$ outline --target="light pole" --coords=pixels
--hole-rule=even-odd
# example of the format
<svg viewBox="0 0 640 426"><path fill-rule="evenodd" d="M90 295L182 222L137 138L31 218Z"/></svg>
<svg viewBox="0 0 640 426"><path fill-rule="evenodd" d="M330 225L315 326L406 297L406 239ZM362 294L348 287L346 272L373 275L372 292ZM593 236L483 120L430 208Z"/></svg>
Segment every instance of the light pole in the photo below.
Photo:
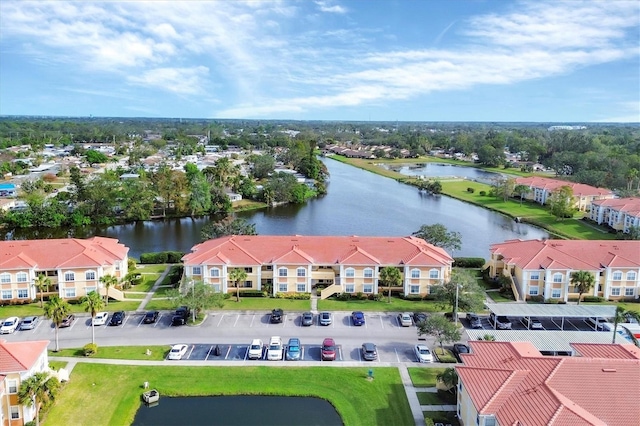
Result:
<svg viewBox="0 0 640 426"><path fill-rule="evenodd" d="M460 284L456 283L456 295L455 299L454 316L454 322L456 325L457 327L458 318L457 314L458 310L459 288Z"/></svg>

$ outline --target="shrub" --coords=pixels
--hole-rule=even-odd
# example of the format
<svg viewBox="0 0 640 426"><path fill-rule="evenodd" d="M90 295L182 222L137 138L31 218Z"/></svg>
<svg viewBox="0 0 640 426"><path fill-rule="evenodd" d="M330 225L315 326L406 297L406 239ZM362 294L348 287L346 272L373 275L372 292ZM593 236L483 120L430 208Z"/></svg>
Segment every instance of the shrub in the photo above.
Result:
<svg viewBox="0 0 640 426"><path fill-rule="evenodd" d="M88 357L97 354L98 348L96 344L92 343L89 343L84 346L82 350L84 355Z"/></svg>
<svg viewBox="0 0 640 426"><path fill-rule="evenodd" d="M241 291L241 297L265 297L265 294L266 292L259 290L249 290L247 291Z"/></svg>
<svg viewBox="0 0 640 426"><path fill-rule="evenodd" d="M475 192L475 188L468 187L466 190L468 191L466 192L473 193Z"/></svg>
<svg viewBox="0 0 640 426"><path fill-rule="evenodd" d="M308 293L288 293L278 292L275 297L278 298L284 299L299 300L309 300L310 298L310 294Z"/></svg>
<svg viewBox="0 0 640 426"><path fill-rule="evenodd" d="M536 296L531 296L530 295L529 300L533 302L540 303L544 302L544 296L540 295L534 295Z"/></svg>
<svg viewBox="0 0 640 426"><path fill-rule="evenodd" d="M468 268L481 268L485 263L485 259L476 257L455 257L453 267Z"/></svg>
<svg viewBox="0 0 640 426"><path fill-rule="evenodd" d="M586 302L603 302L604 300L604 298L597 296L583 296L583 301Z"/></svg>
<svg viewBox="0 0 640 426"><path fill-rule="evenodd" d="M174 263L180 263L184 253L175 251L164 251L166 252L144 253L140 254L140 264L151 264Z"/></svg>
<svg viewBox="0 0 640 426"><path fill-rule="evenodd" d="M486 196L487 192L486 194L486 191L480 191L479 194L481 196Z"/></svg>
<svg viewBox="0 0 640 426"><path fill-rule="evenodd" d="M560 301L560 299L555 299L549 298L551 299L546 299L544 303L547 304L558 304Z"/></svg>
<svg viewBox="0 0 640 426"><path fill-rule="evenodd" d="M129 257L127 260L128 269L129 271L133 271L136 267L136 260L132 258Z"/></svg>
<svg viewBox="0 0 640 426"><path fill-rule="evenodd" d="M339 294L336 297L337 300L343 301L347 301L351 299L351 294L349 293L344 292Z"/></svg>
<svg viewBox="0 0 640 426"><path fill-rule="evenodd" d="M361 292L357 292L355 296L358 300L364 300L368 299L368 296Z"/></svg>

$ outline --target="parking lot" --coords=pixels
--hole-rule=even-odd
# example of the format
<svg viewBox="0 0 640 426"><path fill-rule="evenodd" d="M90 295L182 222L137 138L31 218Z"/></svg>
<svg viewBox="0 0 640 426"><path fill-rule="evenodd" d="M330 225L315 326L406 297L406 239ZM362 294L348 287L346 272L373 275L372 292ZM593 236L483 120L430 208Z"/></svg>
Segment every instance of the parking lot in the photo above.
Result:
<svg viewBox="0 0 640 426"><path fill-rule="evenodd" d="M569 331L598 331L609 332L612 330L606 330L609 325L605 326L604 330L594 330L594 327L587 322L585 318L564 318L564 322L562 317L537 317L542 324L543 330L554 331L558 331L562 330ZM508 317L512 325L512 330L527 330L527 326L521 322L522 317ZM479 315L482 325L482 329L489 330L494 330L494 325L490 323L488 315L486 316ZM471 328L469 323L463 316L460 320L465 328Z"/></svg>

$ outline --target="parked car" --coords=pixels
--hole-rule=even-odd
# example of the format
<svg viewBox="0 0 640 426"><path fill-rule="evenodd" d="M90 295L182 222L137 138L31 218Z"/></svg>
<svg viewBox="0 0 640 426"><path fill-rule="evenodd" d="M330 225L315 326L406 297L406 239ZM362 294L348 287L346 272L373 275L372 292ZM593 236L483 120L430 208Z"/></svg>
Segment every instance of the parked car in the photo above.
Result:
<svg viewBox="0 0 640 426"><path fill-rule="evenodd" d="M470 327L474 329L481 329L483 328L482 323L480 319L477 314L473 313L467 313L466 315L466 319L469 323Z"/></svg>
<svg viewBox="0 0 640 426"><path fill-rule="evenodd" d="M282 360L283 356L283 348L282 339L278 336L272 336L269 343L267 350L267 360Z"/></svg>
<svg viewBox="0 0 640 426"><path fill-rule="evenodd" d="M311 326L313 323L313 314L310 312L304 312L301 316L301 325L304 326Z"/></svg>
<svg viewBox="0 0 640 426"><path fill-rule="evenodd" d="M586 320L587 324L588 324L593 328L598 330L599 331L610 331L611 329L611 325L606 321L603 318L589 317Z"/></svg>
<svg viewBox="0 0 640 426"><path fill-rule="evenodd" d="M462 362L460 355L461 354L471 353L470 352L470 350L468 346L463 344L454 344L453 347L453 353L458 362Z"/></svg>
<svg viewBox="0 0 640 426"><path fill-rule="evenodd" d="M10 317L6 319L2 323L0 327L0 334L10 334L15 332L18 327L20 321L18 317Z"/></svg>
<svg viewBox="0 0 640 426"><path fill-rule="evenodd" d="M335 342L333 338L325 338L323 341L321 351L321 357L323 361L331 361L336 359L336 346Z"/></svg>
<svg viewBox="0 0 640 426"><path fill-rule="evenodd" d="M363 312L359 311L354 311L351 316L352 320L354 326L361 326L365 324L365 317Z"/></svg>
<svg viewBox="0 0 640 426"><path fill-rule="evenodd" d="M403 327L409 327L413 324L411 316L409 313L405 312L406 313L402 313L398 314L398 323Z"/></svg>
<svg viewBox="0 0 640 426"><path fill-rule="evenodd" d="M179 326L184 325L187 323L190 313L191 313L189 308L185 306L182 306L177 309L176 310L172 318L171 326Z"/></svg>
<svg viewBox="0 0 640 426"><path fill-rule="evenodd" d="M107 319L109 315L108 312L98 312L93 319L93 325L96 326L104 325L107 323Z"/></svg>
<svg viewBox="0 0 640 426"><path fill-rule="evenodd" d="M367 361L373 361L377 359L377 348L375 344L373 343L363 343L361 349L363 359Z"/></svg>
<svg viewBox="0 0 640 426"><path fill-rule="evenodd" d="M123 311L117 311L115 312L114 312L109 322L109 326L117 326L122 325L125 318L125 312Z"/></svg>
<svg viewBox="0 0 640 426"><path fill-rule="evenodd" d="M72 325L75 320L75 315L73 314L68 314L63 320L59 326L60 328L64 328L69 327Z"/></svg>
<svg viewBox="0 0 640 426"><path fill-rule="evenodd" d="M270 322L275 324L276 323L282 323L284 314L282 309L277 308L272 310L270 318Z"/></svg>
<svg viewBox="0 0 640 426"><path fill-rule="evenodd" d="M320 325L327 326L332 324L332 316L331 312L321 312L319 315L319 321Z"/></svg>
<svg viewBox="0 0 640 426"><path fill-rule="evenodd" d="M421 363L432 363L433 361L433 355L429 348L426 345L422 344L418 344L414 346L414 352L416 356L417 361Z"/></svg>
<svg viewBox="0 0 640 426"><path fill-rule="evenodd" d="M413 315L413 319L415 324L417 325L421 322L423 322L427 320L428 319L428 315L426 313L418 312L414 312Z"/></svg>
<svg viewBox="0 0 640 426"><path fill-rule="evenodd" d="M511 330L512 326L511 322L510 322L506 316L497 316L492 312L490 315L490 323L496 327L497 329L506 330Z"/></svg>
<svg viewBox="0 0 640 426"><path fill-rule="evenodd" d="M248 349L248 353L247 357L252 360L256 359L260 359L262 358L263 350L264 346L262 340L258 339L253 339Z"/></svg>
<svg viewBox="0 0 640 426"><path fill-rule="evenodd" d="M159 316L159 311L147 311L143 319L143 323L147 324L151 324L156 322Z"/></svg>
<svg viewBox="0 0 640 426"><path fill-rule="evenodd" d="M30 330L35 329L38 323L39 319L37 316L28 316L30 317L25 317L20 324L20 330Z"/></svg>
<svg viewBox="0 0 640 426"><path fill-rule="evenodd" d="M522 317L520 321L527 329L534 330L544 330L544 328L540 320L535 317Z"/></svg>
<svg viewBox="0 0 640 426"><path fill-rule="evenodd" d="M285 354L285 359L293 361L302 359L302 350L299 338L290 338L288 342Z"/></svg>
<svg viewBox="0 0 640 426"><path fill-rule="evenodd" d="M173 345L169 353L168 359L171 360L180 360L186 353L188 349L188 345L184 344L175 344L177 345Z"/></svg>

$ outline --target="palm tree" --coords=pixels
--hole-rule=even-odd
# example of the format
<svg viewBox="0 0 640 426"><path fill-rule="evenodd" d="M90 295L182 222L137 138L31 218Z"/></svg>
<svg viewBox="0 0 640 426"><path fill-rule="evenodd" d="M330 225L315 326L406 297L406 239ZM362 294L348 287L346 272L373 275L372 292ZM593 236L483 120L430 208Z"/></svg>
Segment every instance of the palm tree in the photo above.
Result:
<svg viewBox="0 0 640 426"><path fill-rule="evenodd" d="M92 343L95 343L94 320L96 314L104 307L104 302L101 296L95 291L91 291L85 296L80 299L80 303L84 305L85 311L90 313L92 318L91 322L92 334Z"/></svg>
<svg viewBox="0 0 640 426"><path fill-rule="evenodd" d="M102 283L103 283L106 289L106 297L105 295L106 304L108 307L109 292L109 288L118 284L118 278L114 276L109 274L103 276L98 280Z"/></svg>
<svg viewBox="0 0 640 426"><path fill-rule="evenodd" d="M43 274L39 274L37 278L34 280L34 284L40 294L40 303L42 309L43 307L43 293L48 290L48 289L51 284L51 279Z"/></svg>
<svg viewBox="0 0 640 426"><path fill-rule="evenodd" d="M62 299L57 295L53 295L49 300L44 306L44 313L47 318L51 319L54 324L55 328L55 338L56 342L55 347L55 352L59 351L58 334L59 326L67 315L71 312L71 307L68 302Z"/></svg>
<svg viewBox="0 0 640 426"><path fill-rule="evenodd" d="M612 343L615 344L616 340L618 324L622 322L625 322L628 317L633 317L640 323L640 313L631 310L627 310L621 306L617 306L615 311L614 322Z"/></svg>
<svg viewBox="0 0 640 426"><path fill-rule="evenodd" d="M436 376L436 379L441 382L447 387L449 391L456 388L458 383L458 377L455 368L447 368L441 373Z"/></svg>
<svg viewBox="0 0 640 426"><path fill-rule="evenodd" d="M21 405L28 406L35 406L36 414L36 425L39 425L39 413L40 405L54 399L60 387L60 383L56 377L49 377L47 373L39 372L21 382L18 394L18 401Z"/></svg>
<svg viewBox="0 0 640 426"><path fill-rule="evenodd" d="M247 275L244 269L240 268L233 268L229 274L229 279L234 282L237 290L236 297L236 302L240 302L240 282L246 281Z"/></svg>
<svg viewBox="0 0 640 426"><path fill-rule="evenodd" d="M395 267L388 266L381 269L379 273L379 279L382 283L387 285L388 297L388 303L391 303L391 286L398 286L402 283L402 278L399 270Z"/></svg>
<svg viewBox="0 0 640 426"><path fill-rule="evenodd" d="M571 273L570 281L573 286L577 287L579 293L578 304L579 305L582 298L583 293L588 292L594 287L595 281L595 277L590 272L581 270Z"/></svg>

